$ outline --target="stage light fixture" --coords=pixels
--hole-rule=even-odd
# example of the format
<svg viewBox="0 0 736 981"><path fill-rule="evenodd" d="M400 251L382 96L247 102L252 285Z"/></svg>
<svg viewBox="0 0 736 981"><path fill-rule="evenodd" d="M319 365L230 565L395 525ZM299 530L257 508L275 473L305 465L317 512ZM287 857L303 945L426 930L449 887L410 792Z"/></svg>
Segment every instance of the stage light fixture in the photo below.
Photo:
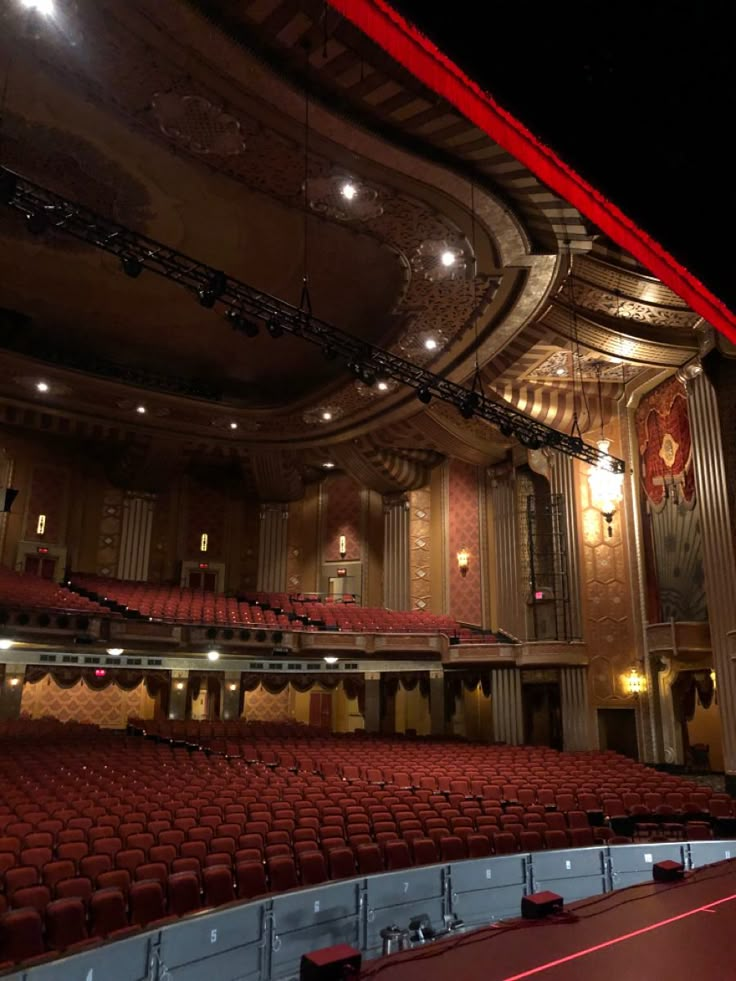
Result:
<svg viewBox="0 0 736 981"><path fill-rule="evenodd" d="M207 286L199 290L197 295L199 299L200 305L207 309L213 308L217 300L222 296L226 289L227 283L224 273L218 271L212 277Z"/></svg>
<svg viewBox="0 0 736 981"><path fill-rule="evenodd" d="M124 257L121 261L123 272L130 278L135 279L139 277L143 268L142 263L137 259L133 257Z"/></svg>
<svg viewBox="0 0 736 981"><path fill-rule="evenodd" d="M513 428L510 423L500 423L499 430L502 435L506 438L510 438L513 434Z"/></svg>
<svg viewBox="0 0 736 981"><path fill-rule="evenodd" d="M340 191L342 196L348 201L352 201L357 195L357 187L350 181L346 181L341 187Z"/></svg>
<svg viewBox="0 0 736 981"><path fill-rule="evenodd" d="M330 361L334 361L339 357L338 352L332 345L327 345L321 349L325 360Z"/></svg>
<svg viewBox="0 0 736 981"><path fill-rule="evenodd" d="M374 373L368 368L364 367L362 370L362 381L365 386L370 387L374 385L376 381L376 377Z"/></svg>
<svg viewBox="0 0 736 981"><path fill-rule="evenodd" d="M534 451L539 450L542 446L542 440L535 434L531 434L523 432L518 434L518 439L521 444L528 449Z"/></svg>
<svg viewBox="0 0 736 981"><path fill-rule="evenodd" d="M29 232L34 235L41 235L48 229L49 223L48 216L41 211L27 215L27 225Z"/></svg>
<svg viewBox="0 0 736 981"><path fill-rule="evenodd" d="M275 317L270 319L267 325L267 330L270 336L274 339L278 339L282 337L284 333L284 328L280 321Z"/></svg>
<svg viewBox="0 0 736 981"><path fill-rule="evenodd" d="M416 394L419 401L426 405L430 403L432 398L432 394L427 387L422 387L418 389Z"/></svg>
<svg viewBox="0 0 736 981"><path fill-rule="evenodd" d="M467 420L472 418L479 403L479 398L477 393L473 391L469 391L462 399L458 405L458 409L462 417Z"/></svg>
<svg viewBox="0 0 736 981"><path fill-rule="evenodd" d="M232 329L244 334L251 339L258 336L260 329L258 323L254 320L245 317L236 310L231 309L227 311L226 316L231 325Z"/></svg>

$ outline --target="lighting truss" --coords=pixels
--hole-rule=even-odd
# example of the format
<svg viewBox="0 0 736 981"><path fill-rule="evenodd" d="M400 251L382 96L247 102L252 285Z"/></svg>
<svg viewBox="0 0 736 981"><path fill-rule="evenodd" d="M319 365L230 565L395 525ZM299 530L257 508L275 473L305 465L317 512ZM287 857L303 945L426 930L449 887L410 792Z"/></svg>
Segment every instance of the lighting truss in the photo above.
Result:
<svg viewBox="0 0 736 981"><path fill-rule="evenodd" d="M62 232L119 258L127 275L136 276L143 270L154 272L192 292L203 306L210 307L217 303L225 309L233 326L247 334L253 321L264 321L271 336L292 335L320 347L326 357L339 359L352 365L360 365L363 373L375 377L390 378L413 389L425 405L433 397L455 406L464 418L477 417L495 425L505 437L513 437L530 449L548 447L614 473L624 473L624 462L579 439L549 427L506 404L492 400L473 388L466 388L378 347L369 344L313 316L308 310L295 307L158 242L115 223L4 168L0 168L0 201L24 214L35 233Z"/></svg>

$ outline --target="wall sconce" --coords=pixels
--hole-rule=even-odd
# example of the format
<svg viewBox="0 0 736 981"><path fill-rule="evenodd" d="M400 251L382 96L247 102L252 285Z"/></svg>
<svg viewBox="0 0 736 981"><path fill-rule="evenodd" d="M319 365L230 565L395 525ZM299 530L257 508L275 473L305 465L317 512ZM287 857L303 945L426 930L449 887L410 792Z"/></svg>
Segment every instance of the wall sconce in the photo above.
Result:
<svg viewBox="0 0 736 981"><path fill-rule="evenodd" d="M339 535L339 555L342 560L346 559L347 550L346 535Z"/></svg>
<svg viewBox="0 0 736 981"><path fill-rule="evenodd" d="M184 683L180 681L176 683L176 690L181 691L184 689Z"/></svg>
<svg viewBox="0 0 736 981"><path fill-rule="evenodd" d="M9 680L9 685L12 687L17 687L20 683L20 679L17 677L11 677Z"/></svg>
<svg viewBox="0 0 736 981"><path fill-rule="evenodd" d="M623 474L615 473L608 467L605 461L601 461L588 472L588 480L592 504L601 514L606 522L608 530L608 538L613 536L612 521L623 496ZM609 454L610 440L600 439L597 444L602 453Z"/></svg>
<svg viewBox="0 0 736 981"><path fill-rule="evenodd" d="M233 683L229 685L229 689L231 692L235 692L236 691L238 686L235 684Z"/></svg>
<svg viewBox="0 0 736 981"><path fill-rule="evenodd" d="M711 668L710 675L710 679L712 683L714 692L717 691L717 678L715 670Z"/></svg>
<svg viewBox="0 0 736 981"><path fill-rule="evenodd" d="M647 684L645 676L640 672L636 666L632 666L630 670L624 677L624 685L628 694L640 694L646 691Z"/></svg>
<svg viewBox="0 0 736 981"><path fill-rule="evenodd" d="M38 514L36 533L39 538L45 534L46 526L46 514Z"/></svg>
<svg viewBox="0 0 736 981"><path fill-rule="evenodd" d="M462 547L457 553L457 562L458 568L462 577L466 577L469 567L470 555L469 551L466 547Z"/></svg>
<svg viewBox="0 0 736 981"><path fill-rule="evenodd" d="M200 542L200 553L206 553L208 549L208 534L202 532Z"/></svg>

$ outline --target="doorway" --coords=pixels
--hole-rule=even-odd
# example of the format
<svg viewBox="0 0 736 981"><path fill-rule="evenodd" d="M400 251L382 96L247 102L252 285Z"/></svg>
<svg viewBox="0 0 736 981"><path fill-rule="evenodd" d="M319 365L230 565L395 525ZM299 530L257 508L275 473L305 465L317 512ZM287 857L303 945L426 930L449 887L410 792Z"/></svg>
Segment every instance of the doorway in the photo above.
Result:
<svg viewBox="0 0 736 981"><path fill-rule="evenodd" d="M546 746L562 751L563 743L560 687L558 682L536 682L522 684L522 699L524 730L524 741L525 745Z"/></svg>
<svg viewBox="0 0 736 981"><path fill-rule="evenodd" d="M636 713L634 709L604 709L598 709L599 746L601 750L611 750L635 760L639 759L636 722Z"/></svg>
<svg viewBox="0 0 736 981"><path fill-rule="evenodd" d="M48 580L54 580L56 569L57 559L53 557L28 554L25 557L24 570L25 574L35 576Z"/></svg>
<svg viewBox="0 0 736 981"><path fill-rule="evenodd" d="M309 715L309 725L313 727L324 729L329 731L332 727L332 693L310 692Z"/></svg>
<svg viewBox="0 0 736 981"><path fill-rule="evenodd" d="M193 571L189 573L189 581L188 585L190 589L197 591L201 590L215 593L217 584L217 572L209 572Z"/></svg>

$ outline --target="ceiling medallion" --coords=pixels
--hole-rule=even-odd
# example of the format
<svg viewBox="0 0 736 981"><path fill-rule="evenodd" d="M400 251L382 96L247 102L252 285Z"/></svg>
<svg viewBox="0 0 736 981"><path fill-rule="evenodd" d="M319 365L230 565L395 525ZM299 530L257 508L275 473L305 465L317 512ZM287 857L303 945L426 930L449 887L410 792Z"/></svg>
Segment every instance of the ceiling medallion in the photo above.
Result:
<svg viewBox="0 0 736 981"><path fill-rule="evenodd" d="M465 250L453 242L442 239L426 239L418 246L411 257L411 264L414 272L433 282L444 281L464 277L467 264Z"/></svg>
<svg viewBox="0 0 736 981"><path fill-rule="evenodd" d="M141 404L140 400L121 399L116 401L116 404L119 409L135 413L142 418L146 416L157 418L162 418L170 415L170 410L165 407L152 407L146 406L145 411L141 412Z"/></svg>
<svg viewBox="0 0 736 981"><path fill-rule="evenodd" d="M327 425L339 419L344 413L343 407L334 405L326 405L310 410L303 413L302 418L305 423L311 425Z"/></svg>
<svg viewBox="0 0 736 981"><path fill-rule="evenodd" d="M383 213L383 207L380 202L378 191L364 183L345 175L333 175L328 177L310 178L307 183L307 196L310 208L316 213L338 221L366 221L380 217Z"/></svg>
<svg viewBox="0 0 736 981"><path fill-rule="evenodd" d="M232 421L231 417L222 417L220 418L214 418L210 420L210 424L218 430L226 431L232 435L237 435L237 433L242 431L251 432L255 432L261 429L261 424L255 420L238 417L236 428L231 425Z"/></svg>
<svg viewBox="0 0 736 981"><path fill-rule="evenodd" d="M356 379L355 388L360 396L364 398L375 398L390 394L398 388L399 383L394 379L387 378L385 379L381 378L374 384L369 386L362 381Z"/></svg>
<svg viewBox="0 0 736 981"><path fill-rule="evenodd" d="M182 96L173 92L155 93L152 102L153 110L163 133L197 153L227 156L238 155L246 149L240 123L231 115L199 96Z"/></svg>

